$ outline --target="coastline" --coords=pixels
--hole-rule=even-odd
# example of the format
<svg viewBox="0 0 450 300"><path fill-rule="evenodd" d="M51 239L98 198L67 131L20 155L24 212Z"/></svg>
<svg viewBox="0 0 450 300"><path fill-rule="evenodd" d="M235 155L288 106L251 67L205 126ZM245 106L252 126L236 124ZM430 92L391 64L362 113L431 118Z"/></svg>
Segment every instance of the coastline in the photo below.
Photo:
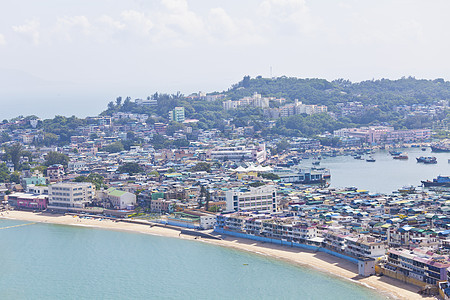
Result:
<svg viewBox="0 0 450 300"><path fill-rule="evenodd" d="M149 227L151 226L121 222L116 222L105 219L101 221L96 219L82 219L69 215L57 215L46 213L37 213L22 211L3 211L0 218L33 222L75 226L96 228L114 230L147 234L168 237L202 241L209 244L226 247L270 257L305 267L309 268L363 285L369 288L377 290L381 294L392 298L405 299L432 299L432 297L424 297L418 294L419 288L385 276L373 276L365 278L358 275L357 266L343 259L335 257L325 253L319 252L314 252L301 249L282 246L229 236L222 236L223 240L217 240L207 239L181 234L179 230L157 226Z"/></svg>

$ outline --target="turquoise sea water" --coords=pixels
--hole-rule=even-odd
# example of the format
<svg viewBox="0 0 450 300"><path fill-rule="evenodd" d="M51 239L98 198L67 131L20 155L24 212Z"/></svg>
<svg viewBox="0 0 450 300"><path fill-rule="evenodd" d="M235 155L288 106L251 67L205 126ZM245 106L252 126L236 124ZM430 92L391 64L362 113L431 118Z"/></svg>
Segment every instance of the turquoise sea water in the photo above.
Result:
<svg viewBox="0 0 450 300"><path fill-rule="evenodd" d="M32 225L5 229L0 229L0 299L384 299L372 290L348 281L266 257L193 241L139 234L88 228L37 223ZM27 223L22 221L0 220L0 228Z"/></svg>

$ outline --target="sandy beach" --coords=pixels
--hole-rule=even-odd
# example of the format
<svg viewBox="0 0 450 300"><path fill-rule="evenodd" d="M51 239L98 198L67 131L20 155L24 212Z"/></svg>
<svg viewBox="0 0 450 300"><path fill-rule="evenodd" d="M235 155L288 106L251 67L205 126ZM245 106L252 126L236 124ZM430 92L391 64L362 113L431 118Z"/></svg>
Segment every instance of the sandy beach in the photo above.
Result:
<svg viewBox="0 0 450 300"><path fill-rule="evenodd" d="M272 257L300 265L308 267L364 285L392 298L405 299L428 299L418 294L419 288L385 276L373 276L365 278L357 274L357 266L343 259L338 258L322 252L311 252L296 248L284 247L272 244L256 242L252 240L236 238L229 236L222 236L223 240L216 240L200 238L195 240L217 245L228 247L251 252ZM119 222L115 222L111 220L84 219L69 215L56 215L44 213L37 213L18 211L11 211L7 212L2 212L0 218L20 220L25 221L90 227L94 227L112 230L128 231L140 233L193 240L193 236L185 235L181 235L179 230L172 229L156 226L151 227L147 225Z"/></svg>

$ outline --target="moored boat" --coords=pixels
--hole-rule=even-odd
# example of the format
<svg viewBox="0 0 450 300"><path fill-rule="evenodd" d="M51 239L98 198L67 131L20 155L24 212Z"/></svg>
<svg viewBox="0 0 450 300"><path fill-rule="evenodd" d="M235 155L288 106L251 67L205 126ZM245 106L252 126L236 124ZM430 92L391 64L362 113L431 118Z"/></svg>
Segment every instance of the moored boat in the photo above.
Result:
<svg viewBox="0 0 450 300"><path fill-rule="evenodd" d="M390 153L389 154L393 156L397 156L401 154L403 152L397 151L392 150L388 152Z"/></svg>
<svg viewBox="0 0 450 300"><path fill-rule="evenodd" d="M371 156L370 156L365 160L368 162L375 162L376 160Z"/></svg>
<svg viewBox="0 0 450 300"><path fill-rule="evenodd" d="M450 152L450 141L448 140L440 142L437 143L434 143L430 146L433 153L434 152Z"/></svg>
<svg viewBox="0 0 450 300"><path fill-rule="evenodd" d="M439 186L450 187L450 176L443 176L439 175L439 176L431 181L430 180L422 181L420 182L426 187Z"/></svg>
<svg viewBox="0 0 450 300"><path fill-rule="evenodd" d="M394 156L393 159L402 160L406 160L408 159L408 155L406 154L399 154L401 155Z"/></svg>
<svg viewBox="0 0 450 300"><path fill-rule="evenodd" d="M398 192L406 194L413 193L415 193L415 187L411 185L412 186L405 186L399 189L398 188Z"/></svg>
<svg viewBox="0 0 450 300"><path fill-rule="evenodd" d="M432 164L436 164L437 162L437 161L436 157L426 157L422 156L417 158L416 159L418 163Z"/></svg>

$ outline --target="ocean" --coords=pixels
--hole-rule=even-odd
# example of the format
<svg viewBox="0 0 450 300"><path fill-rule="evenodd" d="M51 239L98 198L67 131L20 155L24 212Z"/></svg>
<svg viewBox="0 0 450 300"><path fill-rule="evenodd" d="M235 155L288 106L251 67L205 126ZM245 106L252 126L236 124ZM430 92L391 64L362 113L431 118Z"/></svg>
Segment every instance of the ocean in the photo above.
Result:
<svg viewBox="0 0 450 300"><path fill-rule="evenodd" d="M29 222L10 220L0 220L0 299L7 299L387 299L374 291L353 282L268 257L195 241L92 228L38 223L25 226L9 227Z"/></svg>

